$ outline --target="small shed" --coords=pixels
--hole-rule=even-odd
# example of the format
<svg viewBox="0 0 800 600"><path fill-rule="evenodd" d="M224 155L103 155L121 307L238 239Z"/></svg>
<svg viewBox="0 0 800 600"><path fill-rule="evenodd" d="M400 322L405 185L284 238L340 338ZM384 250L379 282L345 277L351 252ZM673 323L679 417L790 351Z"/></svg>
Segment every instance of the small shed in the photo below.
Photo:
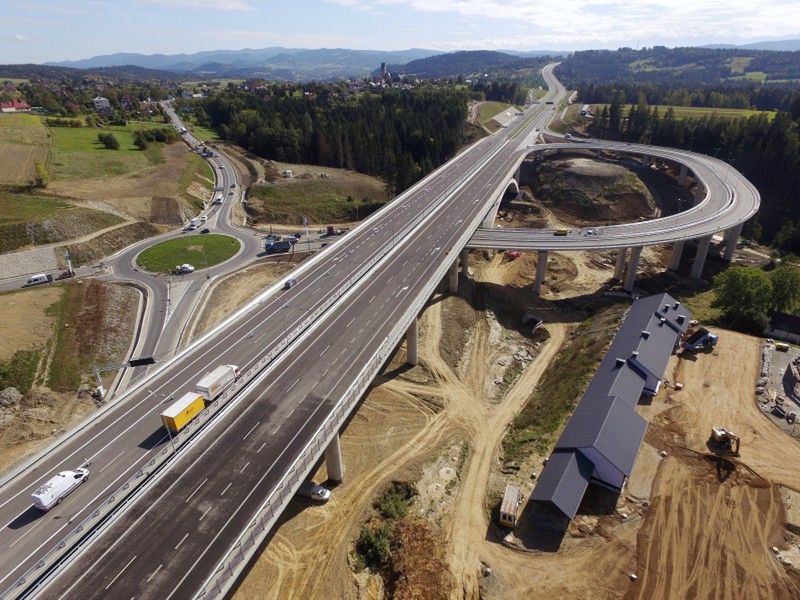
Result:
<svg viewBox="0 0 800 600"><path fill-rule="evenodd" d="M291 178L293 177L293 173L291 169L285 169L282 174L284 178Z"/></svg>
<svg viewBox="0 0 800 600"><path fill-rule="evenodd" d="M499 521L501 525L512 527L516 527L519 506L523 500L523 496L518 486L509 483L506 486L500 509Z"/></svg>

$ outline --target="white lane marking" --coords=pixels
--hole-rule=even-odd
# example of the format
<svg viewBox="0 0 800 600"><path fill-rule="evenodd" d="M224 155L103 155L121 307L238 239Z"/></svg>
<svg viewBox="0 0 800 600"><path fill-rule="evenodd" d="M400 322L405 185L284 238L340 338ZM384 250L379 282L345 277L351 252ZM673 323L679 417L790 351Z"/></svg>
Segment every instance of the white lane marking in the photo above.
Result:
<svg viewBox="0 0 800 600"><path fill-rule="evenodd" d="M122 569L111 581L105 588L106 592L113 584L132 563L137 557L136 554Z"/></svg>
<svg viewBox="0 0 800 600"><path fill-rule="evenodd" d="M221 493L220 495L223 496L231 486L232 484L232 482L229 482L228 484Z"/></svg>
<svg viewBox="0 0 800 600"><path fill-rule="evenodd" d="M250 463L250 461L249 461L241 468L240 473L240 474L244 472L249 465Z"/></svg>
<svg viewBox="0 0 800 600"><path fill-rule="evenodd" d="M213 506L209 506L203 513L199 519L199 521L202 521L208 513L212 510Z"/></svg>
<svg viewBox="0 0 800 600"><path fill-rule="evenodd" d="M9 545L9 548L13 547L13 546L42 524L45 522L41 521L29 529L22 535Z"/></svg>
<svg viewBox="0 0 800 600"><path fill-rule="evenodd" d="M260 425L261 421L257 421L253 426L245 435L242 439L244 440Z"/></svg>
<svg viewBox="0 0 800 600"><path fill-rule="evenodd" d="M320 356L321 358L330 347L330 344L328 344L324 350L320 353Z"/></svg>
<svg viewBox="0 0 800 600"><path fill-rule="evenodd" d="M189 532L187 532L181 539L178 543L174 548L174 550L178 550L178 549L184 541L188 538L189 534Z"/></svg>
<svg viewBox="0 0 800 600"><path fill-rule="evenodd" d="M256 453L258 454L265 446L267 442L263 442L261 446L259 448Z"/></svg>
<svg viewBox="0 0 800 600"><path fill-rule="evenodd" d="M287 393L291 391L300 380L299 377L295 382L291 384L291 386L287 389Z"/></svg>
<svg viewBox="0 0 800 600"><path fill-rule="evenodd" d="M151 575L147 578L146 582L150 582L155 575L160 571L163 566L163 562L162 564L159 564L159 565L154 572L150 574Z"/></svg>
<svg viewBox="0 0 800 600"><path fill-rule="evenodd" d="M346 327L349 327L354 322L356 317L353 317L348 323Z"/></svg>
<svg viewBox="0 0 800 600"><path fill-rule="evenodd" d="M115 461L121 456L125 453L122 451L102 468L97 473L101 473L107 468Z"/></svg>
<svg viewBox="0 0 800 600"><path fill-rule="evenodd" d="M186 498L185 503L188 503L189 501L194 495L208 480L208 478L206 478L200 483L190 495Z"/></svg>

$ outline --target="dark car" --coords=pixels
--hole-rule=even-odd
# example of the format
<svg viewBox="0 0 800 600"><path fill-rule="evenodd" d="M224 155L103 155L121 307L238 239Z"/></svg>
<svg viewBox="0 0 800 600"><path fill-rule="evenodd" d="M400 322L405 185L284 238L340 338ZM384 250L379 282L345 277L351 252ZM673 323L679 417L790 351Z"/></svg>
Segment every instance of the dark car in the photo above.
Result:
<svg viewBox="0 0 800 600"><path fill-rule="evenodd" d="M206 234L210 233L210 229L208 228L204 228L199 232L202 234Z"/></svg>

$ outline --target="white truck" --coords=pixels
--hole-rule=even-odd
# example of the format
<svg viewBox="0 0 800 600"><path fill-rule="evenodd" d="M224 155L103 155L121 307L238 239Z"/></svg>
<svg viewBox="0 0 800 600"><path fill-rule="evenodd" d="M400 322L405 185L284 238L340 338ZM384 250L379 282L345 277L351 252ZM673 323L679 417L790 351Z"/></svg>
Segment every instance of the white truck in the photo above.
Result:
<svg viewBox="0 0 800 600"><path fill-rule="evenodd" d="M205 374L201 380L197 382L196 387L198 393L202 395L207 402L210 402L239 377L239 368L235 365L221 365L212 371Z"/></svg>
<svg viewBox="0 0 800 600"><path fill-rule="evenodd" d="M62 471L40 486L31 496L34 506L39 509L46 512L56 505L79 485L86 481L89 475L88 469L82 468L69 471Z"/></svg>

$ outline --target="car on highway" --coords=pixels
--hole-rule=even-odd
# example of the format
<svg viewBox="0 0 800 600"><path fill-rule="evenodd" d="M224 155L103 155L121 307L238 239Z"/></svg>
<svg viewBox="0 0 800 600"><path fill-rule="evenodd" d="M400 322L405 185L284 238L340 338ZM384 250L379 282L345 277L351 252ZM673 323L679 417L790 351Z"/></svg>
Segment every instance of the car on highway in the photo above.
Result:
<svg viewBox="0 0 800 600"><path fill-rule="evenodd" d="M52 281L53 279L52 275L40 274L36 274L27 279L25 283L26 286L30 286L35 285L46 283Z"/></svg>
<svg viewBox="0 0 800 600"><path fill-rule="evenodd" d="M286 290L290 289L296 285L297 284L297 280L293 278L289 278L284 284L283 289Z"/></svg>
<svg viewBox="0 0 800 600"><path fill-rule="evenodd" d="M305 481L298 490L298 494L309 499L321 502L327 502L331 496L331 491L322 486L316 484L312 481Z"/></svg>
<svg viewBox="0 0 800 600"><path fill-rule="evenodd" d="M46 512L59 503L77 487L88 479L89 475L89 470L85 468L77 468L79 469L63 471L54 476L37 488L31 495L34 506L40 510Z"/></svg>
<svg viewBox="0 0 800 600"><path fill-rule="evenodd" d="M208 220L208 216L207 215L203 215L200 217L200 221L202 222L206 222Z"/></svg>
<svg viewBox="0 0 800 600"><path fill-rule="evenodd" d="M554 230L553 235L558 236L565 236L569 234L570 233L570 229L566 228L560 228L562 229L558 229Z"/></svg>
<svg viewBox="0 0 800 600"><path fill-rule="evenodd" d="M186 232L187 231L192 231L198 228L198 225L195 223L190 223L184 228Z"/></svg>

